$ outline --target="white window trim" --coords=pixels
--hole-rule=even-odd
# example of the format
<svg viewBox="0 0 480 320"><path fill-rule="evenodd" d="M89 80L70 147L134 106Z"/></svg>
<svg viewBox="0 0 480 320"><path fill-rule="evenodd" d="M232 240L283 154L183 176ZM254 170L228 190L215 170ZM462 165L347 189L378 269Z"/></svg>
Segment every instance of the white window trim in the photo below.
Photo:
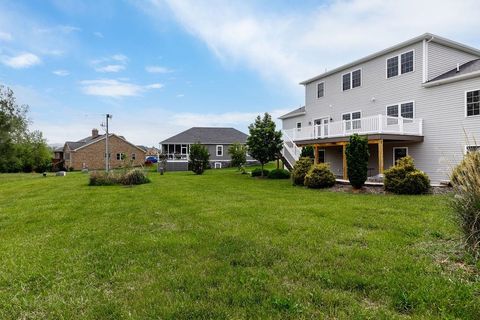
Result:
<svg viewBox="0 0 480 320"><path fill-rule="evenodd" d="M409 156L409 151L408 147L393 147L392 154L392 158L393 166L397 165L396 164L395 157L395 151L398 149L406 149L406 156Z"/></svg>
<svg viewBox="0 0 480 320"><path fill-rule="evenodd" d="M121 152L120 153L116 153L116 159L117 161L121 161L122 159L123 157L124 159L125 153ZM118 156L118 155L120 155L120 160Z"/></svg>
<svg viewBox="0 0 480 320"><path fill-rule="evenodd" d="M341 88L342 92L344 92L349 91L353 89L360 88L363 86L363 69L362 67L360 68L354 69L341 75ZM353 88L353 72L357 72L355 71L360 71L361 77L360 76L361 82L360 86ZM343 76L349 74L350 74L350 88L346 90L343 89Z"/></svg>
<svg viewBox="0 0 480 320"><path fill-rule="evenodd" d="M325 97L325 93L326 89L325 91L326 86L325 85L325 81L320 81L322 82L318 82L316 88L316 93L317 99L321 99ZM323 83L323 96L319 97L318 94L318 86Z"/></svg>
<svg viewBox="0 0 480 320"><path fill-rule="evenodd" d="M315 126L315 122L316 120L320 120L326 118L328 118L330 124L330 119L331 119L330 115L326 115L324 116L319 117L315 118L312 118L312 126Z"/></svg>
<svg viewBox="0 0 480 320"><path fill-rule="evenodd" d="M223 145L216 145L216 156L223 156L224 151L223 149ZM219 154L219 148L218 150L219 146L221 148L220 151L221 149L221 154Z"/></svg>
<svg viewBox="0 0 480 320"><path fill-rule="evenodd" d="M131 154L131 159L134 160L136 160L136 154L134 153Z"/></svg>
<svg viewBox="0 0 480 320"><path fill-rule="evenodd" d="M217 169L221 169L222 167L222 163L220 162L215 162L214 164L214 168Z"/></svg>
<svg viewBox="0 0 480 320"><path fill-rule="evenodd" d="M398 55L394 55L386 58L385 61L385 67L386 67L385 71L385 75L386 79L393 79L405 74L409 74L415 72L415 58L416 56L415 49L411 49L404 52L399 53ZM409 72L401 74L401 56L402 55L409 52L413 52L413 70ZM388 77L388 60L396 57L398 58L398 73L396 76Z"/></svg>
<svg viewBox="0 0 480 320"><path fill-rule="evenodd" d="M297 131L301 131L302 129L302 122L296 122L295 127L295 128ZM300 123L300 127L298 126Z"/></svg>
<svg viewBox="0 0 480 320"><path fill-rule="evenodd" d="M468 150L469 147L475 147L479 148L479 150L476 152L480 151L480 146L480 145L465 145L464 148L464 152L465 156L469 151Z"/></svg>
<svg viewBox="0 0 480 320"><path fill-rule="evenodd" d="M351 114L352 115L354 113L360 113L360 119L362 119L362 112L361 110L357 110L355 111L342 113L341 116L341 121L345 121L343 120L343 115L347 114ZM348 120L344 120L346 121L348 121ZM350 121L352 120L351 118ZM354 119L357 120L359 119Z"/></svg>
<svg viewBox="0 0 480 320"><path fill-rule="evenodd" d="M396 103L392 103L385 106L385 115L388 116L388 107L394 106L398 106L398 118L403 118L401 115L401 106L402 104L413 103L413 116L412 120L416 118L416 105L415 100L408 100L410 101L405 101ZM404 118L406 119L410 119L411 118ZM390 116L388 117L392 117L394 116Z"/></svg>
<svg viewBox="0 0 480 320"><path fill-rule="evenodd" d="M476 115L468 116L467 109L467 95L469 92L480 91L480 89L471 89L473 90L469 90L465 91L464 96L464 114L466 119L476 118L480 117L480 115Z"/></svg>

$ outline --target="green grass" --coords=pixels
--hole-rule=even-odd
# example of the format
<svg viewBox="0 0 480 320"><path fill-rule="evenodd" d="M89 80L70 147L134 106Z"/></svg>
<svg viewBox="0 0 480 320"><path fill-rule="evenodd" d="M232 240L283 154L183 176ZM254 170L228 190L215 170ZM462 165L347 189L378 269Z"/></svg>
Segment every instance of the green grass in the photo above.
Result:
<svg viewBox="0 0 480 320"><path fill-rule="evenodd" d="M460 238L442 196L394 196L339 193L292 187L289 181L251 178L231 170L209 170L202 177L187 173L150 174L153 183L132 187L88 187L86 174L70 173L63 177L18 174L0 175L0 319L253 319L258 318L291 319L480 319L480 282L475 267L463 262L459 248Z"/></svg>

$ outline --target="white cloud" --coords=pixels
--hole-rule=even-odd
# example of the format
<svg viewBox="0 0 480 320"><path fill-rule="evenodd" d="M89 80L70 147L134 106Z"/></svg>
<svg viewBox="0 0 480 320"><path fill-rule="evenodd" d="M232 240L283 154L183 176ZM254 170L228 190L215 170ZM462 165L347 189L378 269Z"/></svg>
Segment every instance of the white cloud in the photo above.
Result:
<svg viewBox="0 0 480 320"><path fill-rule="evenodd" d="M176 97L178 98L182 98L186 95L182 94L177 94Z"/></svg>
<svg viewBox="0 0 480 320"><path fill-rule="evenodd" d="M152 84L145 86L147 89L160 89L164 87L164 85L159 83L153 83L155 84Z"/></svg>
<svg viewBox="0 0 480 320"><path fill-rule="evenodd" d="M28 68L41 63L41 59L36 55L31 53L23 53L16 56L1 56L0 59L3 64L16 69Z"/></svg>
<svg viewBox="0 0 480 320"><path fill-rule="evenodd" d="M0 31L0 41L11 41L13 38L11 34L11 33Z"/></svg>
<svg viewBox="0 0 480 320"><path fill-rule="evenodd" d="M112 59L116 61L123 62L121 63L126 63L128 61L128 57L122 54L116 54L112 56Z"/></svg>
<svg viewBox="0 0 480 320"><path fill-rule="evenodd" d="M68 76L70 74L69 71L65 70L56 70L52 71L52 73L58 76L63 76L61 77Z"/></svg>
<svg viewBox="0 0 480 320"><path fill-rule="evenodd" d="M259 73L265 78L276 83L280 80L288 86L298 88L297 83L300 81L361 57L428 31L452 38L459 41L477 41L480 24L478 17L478 0L443 1L431 0L336 0L328 1L315 7L294 6L288 11L265 10L259 2L226 2L218 0L187 0L181 1L171 0L153 1L149 13L157 17L164 17L165 5L170 8L176 20L190 33L204 42L213 53L227 66L243 65Z"/></svg>
<svg viewBox="0 0 480 320"><path fill-rule="evenodd" d="M95 32L93 33L94 35L95 36L99 38L104 38L104 35L100 32Z"/></svg>
<svg viewBox="0 0 480 320"><path fill-rule="evenodd" d="M159 66L147 66L146 65L145 70L150 73L155 73L164 74L173 72L174 71L170 69L165 67Z"/></svg>
<svg viewBox="0 0 480 320"><path fill-rule="evenodd" d="M88 95L109 97L113 98L117 98L133 96L138 96L142 93L148 90L153 89L158 89L163 87L163 85L156 83L148 85L140 85L136 84L126 81L111 79L98 79L96 80L85 80L80 82L82 88L83 93Z"/></svg>
<svg viewBox="0 0 480 320"><path fill-rule="evenodd" d="M122 71L126 68L125 67L124 65L107 65L105 66L97 67L96 66L95 71L105 73L114 73Z"/></svg>

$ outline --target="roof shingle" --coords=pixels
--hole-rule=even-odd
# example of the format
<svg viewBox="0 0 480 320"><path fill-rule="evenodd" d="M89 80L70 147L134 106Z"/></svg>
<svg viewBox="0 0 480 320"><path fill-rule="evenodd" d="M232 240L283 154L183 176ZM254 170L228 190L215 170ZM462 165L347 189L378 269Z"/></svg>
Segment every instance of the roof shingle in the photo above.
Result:
<svg viewBox="0 0 480 320"><path fill-rule="evenodd" d="M193 127L189 129L171 137L161 142L161 144L177 143L189 144L198 142L204 144L232 144L237 142L240 143L246 143L248 135L236 129L232 128L210 127Z"/></svg>

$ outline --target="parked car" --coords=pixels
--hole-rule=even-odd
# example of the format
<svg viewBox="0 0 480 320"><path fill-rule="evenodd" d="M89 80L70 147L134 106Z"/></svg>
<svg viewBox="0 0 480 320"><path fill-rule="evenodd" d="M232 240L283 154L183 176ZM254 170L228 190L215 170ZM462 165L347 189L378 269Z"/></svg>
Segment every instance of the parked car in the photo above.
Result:
<svg viewBox="0 0 480 320"><path fill-rule="evenodd" d="M148 156L147 158L146 156L145 162L152 163L156 163L158 162L158 158L155 156Z"/></svg>

